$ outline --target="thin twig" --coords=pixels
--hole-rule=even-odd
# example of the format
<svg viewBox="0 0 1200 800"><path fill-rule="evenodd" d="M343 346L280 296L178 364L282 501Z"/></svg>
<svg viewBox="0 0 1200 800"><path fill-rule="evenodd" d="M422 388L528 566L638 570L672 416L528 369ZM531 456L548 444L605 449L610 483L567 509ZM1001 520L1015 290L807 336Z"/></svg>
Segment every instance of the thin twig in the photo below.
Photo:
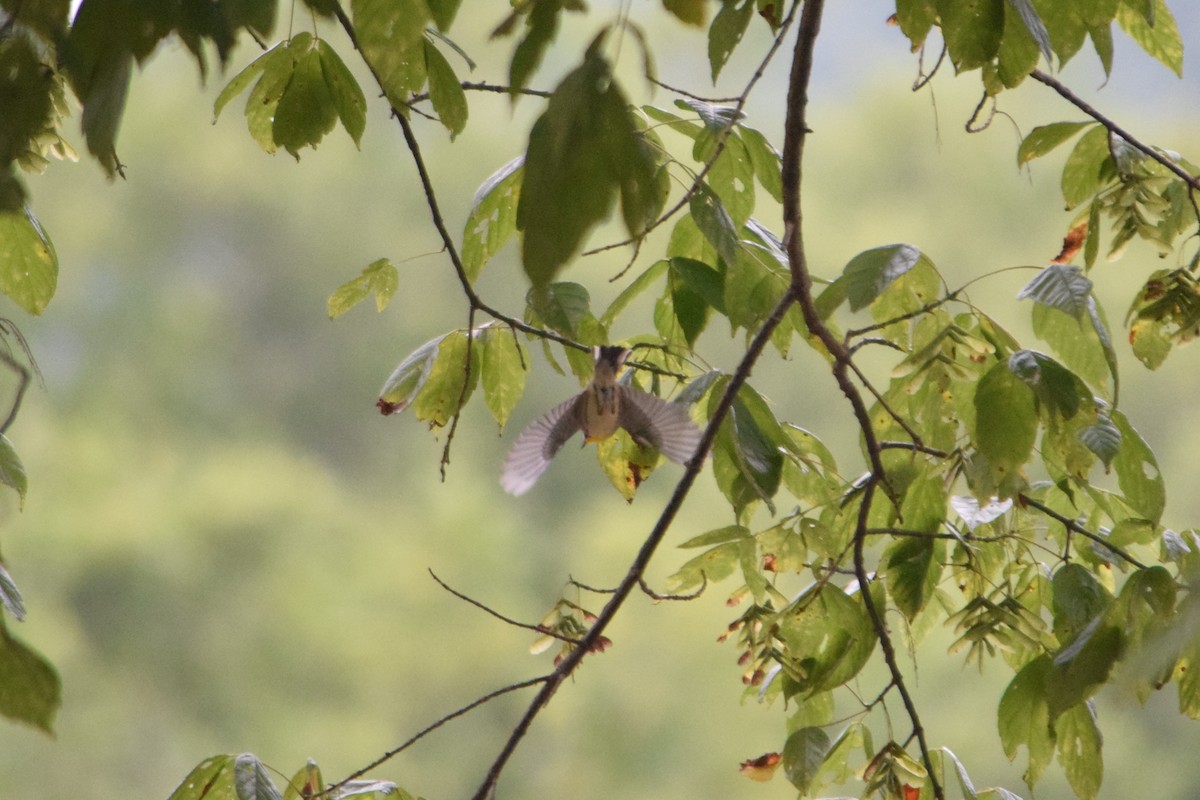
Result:
<svg viewBox="0 0 1200 800"><path fill-rule="evenodd" d="M546 682L552 675L543 675L507 685L482 696L433 722L401 744L383 754L378 758L329 787L321 794L325 796L333 795L341 788L350 782L364 775L413 745L418 741L447 723L500 696Z"/></svg>
<svg viewBox="0 0 1200 800"><path fill-rule="evenodd" d="M686 594L660 594L652 590L643 578L639 580L639 586L645 595L656 601L688 601L696 599L701 596L707 587L707 577L702 571L701 575L702 579L702 585L694 592Z"/></svg>
<svg viewBox="0 0 1200 800"><path fill-rule="evenodd" d="M649 82L666 90L697 101L715 104L737 102L742 96L714 98L701 96L688 91L668 84L656 78L650 77Z"/></svg>
<svg viewBox="0 0 1200 800"><path fill-rule="evenodd" d="M1135 567L1145 570L1146 566L1119 547L1112 544L1102 537L1080 525L1077 521L1063 515L1037 500L1025 494L1018 494L1018 500L1023 504L1035 508L1060 523L1070 531L1077 533L1101 545Z"/></svg>
<svg viewBox="0 0 1200 800"><path fill-rule="evenodd" d="M580 640L563 635L542 625L521 622L498 612L485 604L453 588L446 583L430 569L428 569L429 574L443 589L458 598L476 607L494 617L512 626L528 630L555 638L576 647L580 644Z"/></svg>
<svg viewBox="0 0 1200 800"><path fill-rule="evenodd" d="M1118 124L1085 101L1057 79L1039 70L1034 70L1029 76L1051 88L1070 103L1100 124L1109 131L1119 136L1128 143L1162 165L1182 180L1195 192L1200 192L1200 177L1191 175L1179 165L1152 147L1139 140Z"/></svg>
<svg viewBox="0 0 1200 800"><path fill-rule="evenodd" d="M420 180L432 221L442 241L464 293L472 307L522 332L553 341L565 347L588 352L591 348L554 332L533 326L499 311L483 301L472 285L452 236L447 227L440 209L433 183L411 124L401 110L390 104L393 116L400 127ZM384 90L384 84L377 70L360 47L353 24L345 12L339 0L333 0L334 13L351 42L362 58L381 90Z"/></svg>

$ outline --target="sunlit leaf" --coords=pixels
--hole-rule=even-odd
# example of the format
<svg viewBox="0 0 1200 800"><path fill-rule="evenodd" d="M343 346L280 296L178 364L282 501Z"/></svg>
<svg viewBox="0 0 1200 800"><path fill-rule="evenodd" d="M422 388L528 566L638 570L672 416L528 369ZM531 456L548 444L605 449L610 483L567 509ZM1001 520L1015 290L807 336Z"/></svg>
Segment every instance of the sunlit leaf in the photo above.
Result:
<svg viewBox="0 0 1200 800"><path fill-rule="evenodd" d="M306 147L315 147L333 128L338 118L338 109L324 75L318 41L305 32L295 37L289 47L294 59L294 70L276 107L272 124L272 136L275 143L297 158L299 149Z"/></svg>
<svg viewBox="0 0 1200 800"><path fill-rule="evenodd" d="M36 218L25 206L12 210L0 211L0 290L31 315L41 315L57 289L58 261L54 246Z"/></svg>
<svg viewBox="0 0 1200 800"><path fill-rule="evenodd" d="M904 536L887 548L884 555L885 571L889 594L898 609L911 621L925 606L936 590L941 576L945 549L940 540L930 537Z"/></svg>
<svg viewBox="0 0 1200 800"><path fill-rule="evenodd" d="M0 484L7 486L15 490L18 494L20 502L23 506L28 486L26 471L15 449L8 437L0 433Z"/></svg>
<svg viewBox="0 0 1200 800"><path fill-rule="evenodd" d="M1062 192L1068 208L1072 208L1089 199L1105 184L1112 174L1113 166L1108 144L1109 135L1105 128L1097 126L1080 137L1064 165L1061 181Z"/></svg>
<svg viewBox="0 0 1200 800"><path fill-rule="evenodd" d="M458 330L448 334L440 341L431 367L424 382L412 400L413 411L417 418L429 422L432 426L439 427L446 425L465 405L478 379L480 369L478 348L473 337L469 337L466 331ZM468 357L470 361L469 375L467 369Z"/></svg>
<svg viewBox="0 0 1200 800"><path fill-rule="evenodd" d="M516 339L515 332L505 327L497 325L484 329L481 344L481 378L485 403L502 431L511 413L524 393L528 364Z"/></svg>
<svg viewBox="0 0 1200 800"><path fill-rule="evenodd" d="M317 40L317 46L323 76L342 125L358 147L365 129L366 119L366 99L359 84L340 57L324 40Z"/></svg>
<svg viewBox="0 0 1200 800"><path fill-rule="evenodd" d="M1112 463L1118 477L1118 483L1126 501L1147 519L1154 523L1159 521L1165 506L1165 485L1153 452L1146 442L1131 425L1124 414L1114 408L1110 413L1113 422L1121 432L1121 447Z"/></svg>
<svg viewBox="0 0 1200 800"><path fill-rule="evenodd" d="M433 17L425 0L351 0L352 17L360 50L378 78L390 103L395 107L401 107L407 100L409 94L420 90L426 83L426 64L424 48L424 29Z"/></svg>
<svg viewBox="0 0 1200 800"><path fill-rule="evenodd" d="M923 255L918 248L907 244L894 244L867 250L855 256L846 264L839 279L849 300L851 310L856 311L868 306L893 282L914 268Z"/></svg>
<svg viewBox="0 0 1200 800"><path fill-rule="evenodd" d="M735 223L719 197L702 181L697 187L689 202L691 216L700 231L726 264L731 264L737 259L738 245L738 232Z"/></svg>
<svg viewBox="0 0 1200 800"><path fill-rule="evenodd" d="M1175 20L1164 0L1152 0L1154 6L1150 16L1153 22L1149 21L1146 16L1138 12L1130 5L1122 3L1117 9L1116 20L1119 26L1148 54L1169 68L1179 77L1183 77L1183 42Z"/></svg>
<svg viewBox="0 0 1200 800"><path fill-rule="evenodd" d="M207 758L194 767L167 799L174 800L237 800L233 780L233 768L235 756L223 754Z"/></svg>
<svg viewBox="0 0 1200 800"><path fill-rule="evenodd" d="M707 17L706 10L707 0L662 0L663 7L682 22L699 27L705 25Z"/></svg>
<svg viewBox="0 0 1200 800"><path fill-rule="evenodd" d="M446 335L435 338L427 342L404 359L388 378L381 390L377 405L384 414L400 413L410 405L429 377L441 343Z"/></svg>
<svg viewBox="0 0 1200 800"><path fill-rule="evenodd" d="M1018 292L1018 299L1032 299L1036 302L1055 308L1077 319L1081 319L1087 311L1087 302L1092 290L1092 283L1083 273L1079 267L1055 263L1048 265Z"/></svg>
<svg viewBox="0 0 1200 800"><path fill-rule="evenodd" d="M1010 760L1015 760L1020 746L1026 746L1028 753L1028 767L1025 773L1026 783L1031 786L1035 784L1053 758L1055 741L1045 691L1046 680L1052 666L1049 656L1043 655L1034 659L1021 668L1002 694L998 711L998 723L1001 742L1005 753Z"/></svg>
<svg viewBox="0 0 1200 800"><path fill-rule="evenodd" d="M1004 19L1004 0L934 0L939 14L942 32L950 58L958 72L964 72L981 66L992 59L999 50Z"/></svg>
<svg viewBox="0 0 1200 800"><path fill-rule="evenodd" d="M283 800L308 800L317 796L326 788L318 765L311 759L306 762L305 766L296 772L288 783L283 794Z"/></svg>
<svg viewBox="0 0 1200 800"><path fill-rule="evenodd" d="M1102 737L1095 718L1095 711L1090 702L1078 704L1060 716L1055 723L1058 758L1075 796L1083 800L1093 800L1097 797L1103 777L1103 766L1101 750Z"/></svg>
<svg viewBox="0 0 1200 800"><path fill-rule="evenodd" d="M518 156L493 173L477 190L464 228L462 252L461 256L468 279L474 281L488 260L498 252L516 230L517 210L523 173L524 156Z"/></svg>
<svg viewBox="0 0 1200 800"><path fill-rule="evenodd" d="M874 649L877 637L864 606L834 585L825 584L816 591L816 597L801 597L790 611L780 618L778 636L787 646L782 662L784 669L795 683L799 694L812 695L843 685L862 670Z"/></svg>
<svg viewBox="0 0 1200 800"><path fill-rule="evenodd" d="M1005 362L992 367L979 382L974 398L975 414L975 441L980 451L990 459L998 473L1005 474L1015 470L1029 458L1035 440L1038 424L1033 391L1011 371Z"/></svg>
<svg viewBox="0 0 1200 800"><path fill-rule="evenodd" d="M398 271L388 258L380 258L368 265L361 274L342 285L327 300L327 313L332 320L343 314L373 293L375 294L377 311L381 312L386 309L398 288L399 280Z"/></svg>

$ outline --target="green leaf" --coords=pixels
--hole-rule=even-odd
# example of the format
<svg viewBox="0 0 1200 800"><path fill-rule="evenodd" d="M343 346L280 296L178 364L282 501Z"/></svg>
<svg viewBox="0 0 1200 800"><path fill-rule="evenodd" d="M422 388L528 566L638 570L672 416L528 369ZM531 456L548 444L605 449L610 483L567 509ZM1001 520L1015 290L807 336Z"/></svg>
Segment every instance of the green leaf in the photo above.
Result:
<svg viewBox="0 0 1200 800"><path fill-rule="evenodd" d="M1029 764L1025 774L1026 783L1032 788L1053 757L1055 741L1045 694L1046 679L1052 667L1049 656L1043 655L1034 659L1021 668L1002 694L998 710L998 724L1000 737L1005 754L1011 760L1015 759L1020 746L1024 745L1028 751Z"/></svg>
<svg viewBox="0 0 1200 800"><path fill-rule="evenodd" d="M1064 566L1056 571L1052 579L1052 608L1054 620L1054 633L1058 640L1065 645L1070 644L1089 626L1106 611L1113 598L1084 566L1072 563Z"/></svg>
<svg viewBox="0 0 1200 800"><path fill-rule="evenodd" d="M343 126L358 148L366 123L366 99L357 81L336 52L323 40L317 40L317 47L323 76L339 118Z"/></svg>
<svg viewBox="0 0 1200 800"><path fill-rule="evenodd" d="M973 401L976 414L974 439L979 451L989 459L998 480L1017 469L1029 459L1035 439L1038 425L1033 391L1013 373L1005 362L993 366L978 383Z"/></svg>
<svg viewBox="0 0 1200 800"><path fill-rule="evenodd" d="M483 330L481 349L481 377L486 405L502 431L511 413L524 393L528 365L516 340L515 331L496 325Z"/></svg>
<svg viewBox="0 0 1200 800"><path fill-rule="evenodd" d="M17 621L23 621L26 615L23 599L19 590L3 562L0 560L0 603Z"/></svg>
<svg viewBox="0 0 1200 800"><path fill-rule="evenodd" d="M36 316L42 313L55 293L58 274L58 260L53 244L29 209L23 207L12 211L0 211L0 290L27 312Z"/></svg>
<svg viewBox="0 0 1200 800"><path fill-rule="evenodd" d="M431 41L425 38L424 45L430 100L440 120L450 133L452 140L464 129L468 118L468 106L465 93L456 74L448 61Z"/></svg>
<svg viewBox="0 0 1200 800"><path fill-rule="evenodd" d="M865 607L833 584L823 584L801 596L779 619L778 636L785 646L780 662L787 675L795 682L797 694L811 696L842 685L854 678L869 660L877 639Z"/></svg>
<svg viewBox="0 0 1200 800"><path fill-rule="evenodd" d="M1119 451L1122 439L1121 432L1106 414L1100 414L1097 422L1080 430L1078 436L1081 442L1100 459L1107 469Z"/></svg>
<svg viewBox="0 0 1200 800"><path fill-rule="evenodd" d="M233 768L233 779L237 794L238 800L282 800L280 793L273 783L265 765L255 756L249 753L242 753L235 758Z"/></svg>
<svg viewBox="0 0 1200 800"><path fill-rule="evenodd" d="M677 571L667 578L667 586L671 592L684 592L695 589L708 583L716 583L728 578L740 566L740 550L749 542L752 547L752 539L747 538L726 542L711 548L684 563Z"/></svg>
<svg viewBox="0 0 1200 800"><path fill-rule="evenodd" d="M577 338L582 326L593 317L590 308L590 296L586 288L579 284L568 282L556 282L540 288L536 287L530 289L526 297L528 307L548 326L568 336Z"/></svg>
<svg viewBox="0 0 1200 800"><path fill-rule="evenodd" d="M1067 780L1079 800L1094 800L1098 795L1103 775L1103 767L1101 749L1102 737L1096 721L1094 708L1090 702L1077 705L1060 716L1055 724L1057 743L1058 759L1064 770Z"/></svg>
<svg viewBox="0 0 1200 800"><path fill-rule="evenodd" d="M1039 17L1029 4L1029 0L1007 0L1001 44L995 62L995 75L1006 89L1019 85L1037 66L1040 55L1046 55L1048 65L1053 63L1047 35ZM1040 30L1042 40L1037 39L1020 13L1014 13L1014 5L1025 5L1033 14L1033 20ZM990 72L992 68L990 64L985 66L984 81L989 91L996 91L991 88ZM1044 42L1045 50L1038 47Z"/></svg>
<svg viewBox="0 0 1200 800"><path fill-rule="evenodd" d="M698 535L678 545L682 549L706 547L749 538L751 534L749 529L741 525L728 525Z"/></svg>
<svg viewBox="0 0 1200 800"><path fill-rule="evenodd" d="M889 595L898 608L910 622L923 608L936 591L941 577L944 548L939 540L929 537L910 536L901 538L886 549L884 556L886 567L885 572ZM935 481L922 481L921 484L931 484ZM911 524L906 514L905 525ZM910 505L906 499L905 506Z"/></svg>
<svg viewBox="0 0 1200 800"><path fill-rule="evenodd" d="M17 492L22 506L27 492L27 476L23 465L10 440L4 435L0 433L0 483L13 489Z"/></svg>
<svg viewBox="0 0 1200 800"><path fill-rule="evenodd" d="M1072 208L1089 199L1101 189L1110 178L1113 168L1113 164L1108 145L1108 132L1104 127L1096 126L1079 139L1065 163L1061 180L1062 193L1068 209Z"/></svg>
<svg viewBox="0 0 1200 800"><path fill-rule="evenodd" d="M445 32L450 28L461 4L462 0L426 0L438 30Z"/></svg>
<svg viewBox="0 0 1200 800"><path fill-rule="evenodd" d="M336 319L373 293L376 297L376 307L378 312L385 310L398 289L398 269L386 258L380 258L365 267L361 274L340 286L327 300L327 313L331 319Z"/></svg>
<svg viewBox="0 0 1200 800"><path fill-rule="evenodd" d="M820 727L805 727L794 731L787 738L782 753L782 765L788 779L802 795L807 795L831 748L831 741L827 733Z"/></svg>
<svg viewBox="0 0 1200 800"><path fill-rule="evenodd" d="M547 48L556 36L559 24L559 15L564 8L573 5L562 0L532 0L531 7L526 17L526 34L514 49L509 72L509 83L515 99L519 95L515 93L523 89L541 61ZM493 37L503 34L519 16L516 12L493 33Z"/></svg>
<svg viewBox="0 0 1200 800"><path fill-rule="evenodd" d="M1116 17L1117 24L1148 54L1169 68L1179 77L1183 77L1183 42L1175 20L1164 0L1153 0L1154 6L1149 19L1129 5L1123 4L1118 7Z"/></svg>
<svg viewBox="0 0 1200 800"><path fill-rule="evenodd" d="M400 107L407 101L409 93L419 91L426 83L426 75L423 28L433 19L426 0L351 0L352 16L360 50L378 77L387 98L394 107Z"/></svg>
<svg viewBox="0 0 1200 800"><path fill-rule="evenodd" d="M568 74L553 93L542 116L532 126L525 162L524 179L517 215L517 226L524 231L523 254L524 269L534 287L548 284L577 250L592 228L606 218L612 206L614 191L619 190L622 200L622 214L631 236L639 237L655 212L659 198L657 166L601 51L602 33L589 48L582 65Z"/></svg>
<svg viewBox="0 0 1200 800"><path fill-rule="evenodd" d="M701 27L706 23L706 0L662 0L663 6L670 13L686 24Z"/></svg>
<svg viewBox="0 0 1200 800"><path fill-rule="evenodd" d="M404 359L388 378L381 390L377 404L383 414L392 414L401 412L410 405L429 377L441 343L449 334L434 338L427 342Z"/></svg>
<svg viewBox="0 0 1200 800"><path fill-rule="evenodd" d="M610 327L620 313L640 294L660 279L667 270L669 263L665 260L659 260L644 271L626 287L621 292L609 305L600 318L600 322L605 328Z"/></svg>
<svg viewBox="0 0 1200 800"><path fill-rule="evenodd" d="M699 230L727 265L733 264L737 257L739 246L739 240L737 227L721 200L702 180L689 201L691 216Z"/></svg>
<svg viewBox="0 0 1200 800"><path fill-rule="evenodd" d="M233 781L233 768L235 756L223 754L207 758L191 770L167 800L203 800L208 797L217 800L235 800Z"/></svg>
<svg viewBox="0 0 1200 800"><path fill-rule="evenodd" d="M53 666L40 655L9 634L0 620L0 714L10 719L31 725L49 734L53 734L53 721L61 702L61 686L59 678Z"/></svg>
<svg viewBox="0 0 1200 800"><path fill-rule="evenodd" d="M1079 412L1081 405L1091 401L1092 394L1083 381L1052 358L1032 350L1020 350L1011 355L1008 362L1009 369L1030 387L1042 403L1065 419L1071 419Z"/></svg>
<svg viewBox="0 0 1200 800"><path fill-rule="evenodd" d="M1126 502L1152 523L1158 524L1165 506L1165 486L1153 452L1145 441L1132 426L1121 411L1114 409L1110 412L1112 420L1120 431L1122 439L1121 446L1113 462L1118 478L1118 484Z"/></svg>
<svg viewBox="0 0 1200 800"><path fill-rule="evenodd" d="M316 40L310 34L300 33L288 45L294 59L294 70L276 107L271 130L274 143L298 158L298 151L304 147L315 147L333 128L338 118L338 109L324 76L321 53Z"/></svg>
<svg viewBox="0 0 1200 800"><path fill-rule="evenodd" d="M523 174L524 156L518 156L503 166L487 179L477 190L464 228L462 252L461 256L468 279L474 281L486 263L508 240L516 229L517 211Z"/></svg>
<svg viewBox="0 0 1200 800"><path fill-rule="evenodd" d="M977 68L994 58L999 50L1004 21L1004 0L935 0L943 35L951 61L959 73Z"/></svg>
<svg viewBox="0 0 1200 800"><path fill-rule="evenodd" d="M755 129L739 125L740 136L744 144L755 175L761 186L778 202L782 202L782 187L781 156L762 133Z"/></svg>
<svg viewBox="0 0 1200 800"><path fill-rule="evenodd" d="M937 9L933 0L897 0L896 5L898 24L903 34L910 39L914 52L923 44L933 25L937 20Z"/></svg>
<svg viewBox="0 0 1200 800"><path fill-rule="evenodd" d="M1101 617L1096 617L1071 644L1054 657L1053 668L1047 677L1046 694L1051 721L1056 722L1068 709L1077 708L1108 682L1112 669L1124 647L1122 632L1118 626L1107 622Z"/></svg>
<svg viewBox="0 0 1200 800"><path fill-rule="evenodd" d="M424 382L412 400L413 411L417 418L428 422L435 427L445 426L467 402L479 376L479 358L475 342L465 331L455 330L443 337L439 344L431 367ZM468 351L470 347L470 374L467 373Z"/></svg>
<svg viewBox="0 0 1200 800"><path fill-rule="evenodd" d="M248 96L244 112L249 133L256 143L269 155L277 151L274 136L274 119L278 104L292 77L295 66L294 53L289 43L281 43L258 60L265 60L261 76Z"/></svg>
<svg viewBox="0 0 1200 800"><path fill-rule="evenodd" d="M708 55L713 83L715 83L722 69L733 51L740 42L747 28L754 9L754 0L724 0L708 31Z"/></svg>
<svg viewBox="0 0 1200 800"><path fill-rule="evenodd" d="M1015 9L1021 22L1036 43L1041 54L1049 65L1053 63L1053 54L1048 32L1041 18L1031 0L1008 0L1009 7ZM1009 16L1006 10L1005 19L1006 37L1008 29Z"/></svg>
<svg viewBox="0 0 1200 800"><path fill-rule="evenodd" d="M778 490L781 481L783 461L782 448L787 446L787 437L764 399L751 386L743 385L719 431L714 448L714 471L718 484L739 515L755 500L762 500L773 510L772 499ZM720 399L721 391L714 391L710 396L710 417Z"/></svg>
<svg viewBox="0 0 1200 800"><path fill-rule="evenodd" d="M1093 284L1077 266L1054 263L1047 266L1018 292L1018 299L1032 299L1036 302L1055 308L1077 319L1081 319L1087 310Z"/></svg>
<svg viewBox="0 0 1200 800"><path fill-rule="evenodd" d="M229 81L219 94L214 103L213 118L214 124L228 102L243 92L264 72L265 68L272 60L280 58L286 53L287 42L280 42L254 60Z"/></svg>
<svg viewBox="0 0 1200 800"><path fill-rule="evenodd" d="M709 306L720 313L725 313L725 275L704 262L684 257L674 257L669 261L672 278L680 282L700 297Z"/></svg>
<svg viewBox="0 0 1200 800"><path fill-rule="evenodd" d="M1022 166L1034 159L1045 155L1072 138L1082 130L1096 124L1090 121L1085 122L1060 122L1036 127L1022 140L1017 153L1017 166Z"/></svg>
<svg viewBox="0 0 1200 800"><path fill-rule="evenodd" d="M1087 303L1087 322L1073 317L1048 305L1036 304L1032 316L1034 334L1049 344L1065 365L1078 374L1087 384L1105 396L1115 398L1117 391L1115 353L1094 297L1089 297ZM1112 392L1107 391L1107 380L1111 376L1113 380Z"/></svg>
<svg viewBox="0 0 1200 800"><path fill-rule="evenodd" d="M284 791L283 800L309 800L324 791L325 785L321 772L316 762L310 759L306 762L305 766L296 772L288 783Z"/></svg>
<svg viewBox="0 0 1200 800"><path fill-rule="evenodd" d="M853 257L843 269L838 281L843 284L852 311L860 310L871 304L892 283L913 269L922 259L928 261L919 249L909 244L893 244L864 251Z"/></svg>

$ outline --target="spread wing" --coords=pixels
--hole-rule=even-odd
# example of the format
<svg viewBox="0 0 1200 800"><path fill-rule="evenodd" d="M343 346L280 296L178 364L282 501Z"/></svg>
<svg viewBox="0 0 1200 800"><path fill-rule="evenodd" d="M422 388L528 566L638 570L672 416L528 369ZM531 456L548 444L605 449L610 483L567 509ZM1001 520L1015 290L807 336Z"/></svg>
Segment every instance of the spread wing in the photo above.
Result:
<svg viewBox="0 0 1200 800"><path fill-rule="evenodd" d="M652 446L676 463L685 464L690 460L698 448L702 434L683 406L662 399L631 386L620 386L621 397L618 422L639 444Z"/></svg>
<svg viewBox="0 0 1200 800"><path fill-rule="evenodd" d="M529 425L516 439L505 460L501 481L503 488L511 494L519 496L526 492L535 484L564 443L580 429L586 394L582 394L571 398L555 407Z"/></svg>

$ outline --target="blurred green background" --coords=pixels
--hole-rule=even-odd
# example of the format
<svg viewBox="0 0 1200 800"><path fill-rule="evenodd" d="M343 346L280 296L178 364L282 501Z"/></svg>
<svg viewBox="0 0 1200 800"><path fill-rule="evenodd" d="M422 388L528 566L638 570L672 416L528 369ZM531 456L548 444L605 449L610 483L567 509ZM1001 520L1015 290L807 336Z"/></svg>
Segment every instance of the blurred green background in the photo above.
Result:
<svg viewBox="0 0 1200 800"><path fill-rule="evenodd" d="M383 419L372 406L380 384L402 358L430 337L466 324L466 307L438 243L398 129L375 102L360 153L340 130L300 161L264 155L247 136L236 100L214 127L210 112L221 78L202 86L182 46L170 44L135 78L118 148L129 179L108 184L95 163L59 164L29 182L35 210L55 241L62 267L58 294L42 319L5 309L28 337L45 382L28 395L11 435L31 478L23 511L9 492L1 498L3 555L24 594L30 618L14 632L52 659L65 683L56 739L0 722L0 797L164 798L205 755L250 750L288 775L311 757L335 780L480 694L550 669L550 655L530 656L531 639L440 590L426 570L508 615L535 623L553 604L570 575L596 587L616 584L661 506L678 468L664 466L629 507L605 483L590 452L565 452L535 491L520 500L503 495L495 477L512 432L576 386L536 359L529 393L503 438L478 401L463 416L444 484L437 473L442 442L407 415ZM1056 253L1068 220L1056 190L1062 156L1015 169L1020 132L1077 114L1036 84L1005 97L989 131L970 136L962 128L977 100L975 75L912 95L915 61L882 7L831 5L818 53L805 177L805 229L816 272L831 276L858 250L899 240L919 244L954 284L1008 266L1042 264ZM762 786L737 775L737 762L782 747L784 714L743 700L735 648L714 641L737 611L724 606L728 583L687 604L632 599L609 632L616 646L587 662L535 724L501 783L502 797L790 797L783 775ZM1143 138L1199 159L1200 8L1173 3L1190 52L1184 82L1122 41L1107 85L1094 57L1084 51L1061 76ZM1099 697L1107 769L1102 797L1142 796L1151 769L1156 798L1195 798L1200 727L1176 716L1171 690L1142 709L1128 693L1110 689ZM911 671L931 743L955 748L979 786L999 784L1028 795L1000 748L993 714L1006 671L967 669L935 634ZM1190 484L1200 432L1188 422L1200 350L1185 347L1152 375L1122 350L1126 411L1156 450L1169 483L1168 525L1187 528L1200 518L1200 498ZM451 228L459 231L475 187L519 150L536 102L473 95L469 128L452 146L436 123L417 123ZM484 706L372 773L433 799L472 793L529 696L520 693ZM816 360L797 346L790 364L770 356L753 378L780 414L822 435L851 474L857 452L845 408ZM329 292L381 255L401 263L401 291L384 315L363 307L331 323L323 310ZM703 36L654 15L647 22L662 80L687 87L707 71ZM651 569L656 586L685 558L673 545L730 519L707 476L693 494ZM1135 244L1120 263L1098 267L1101 294L1114 325L1157 257ZM1028 310L1011 299L1032 273L1012 270L975 285L970 294L1024 337ZM524 286L511 245L483 274L482 294L518 315ZM498 79L504 60L483 45L501 14L463 15L457 33L481 66L469 79ZM782 58L747 107L751 122L777 141L782 124ZM586 283L600 308L621 288L606 281L625 264L620 252L581 261L566 277ZM600 21L573 18L535 84L550 87ZM716 92L729 94L752 70L765 38L756 24ZM716 366L732 367L737 345L716 325L700 345ZM1069 796L1055 768L1037 796ZM324 32L350 63L351 48L332 28ZM864 697L879 691L878 672L859 680ZM234 52L232 71L254 57L246 44ZM758 216L777 229L775 212L760 200ZM893 708L897 737L908 735L901 708ZM636 55L631 41L622 59L632 74ZM661 89L647 99L664 106L674 98Z"/></svg>

